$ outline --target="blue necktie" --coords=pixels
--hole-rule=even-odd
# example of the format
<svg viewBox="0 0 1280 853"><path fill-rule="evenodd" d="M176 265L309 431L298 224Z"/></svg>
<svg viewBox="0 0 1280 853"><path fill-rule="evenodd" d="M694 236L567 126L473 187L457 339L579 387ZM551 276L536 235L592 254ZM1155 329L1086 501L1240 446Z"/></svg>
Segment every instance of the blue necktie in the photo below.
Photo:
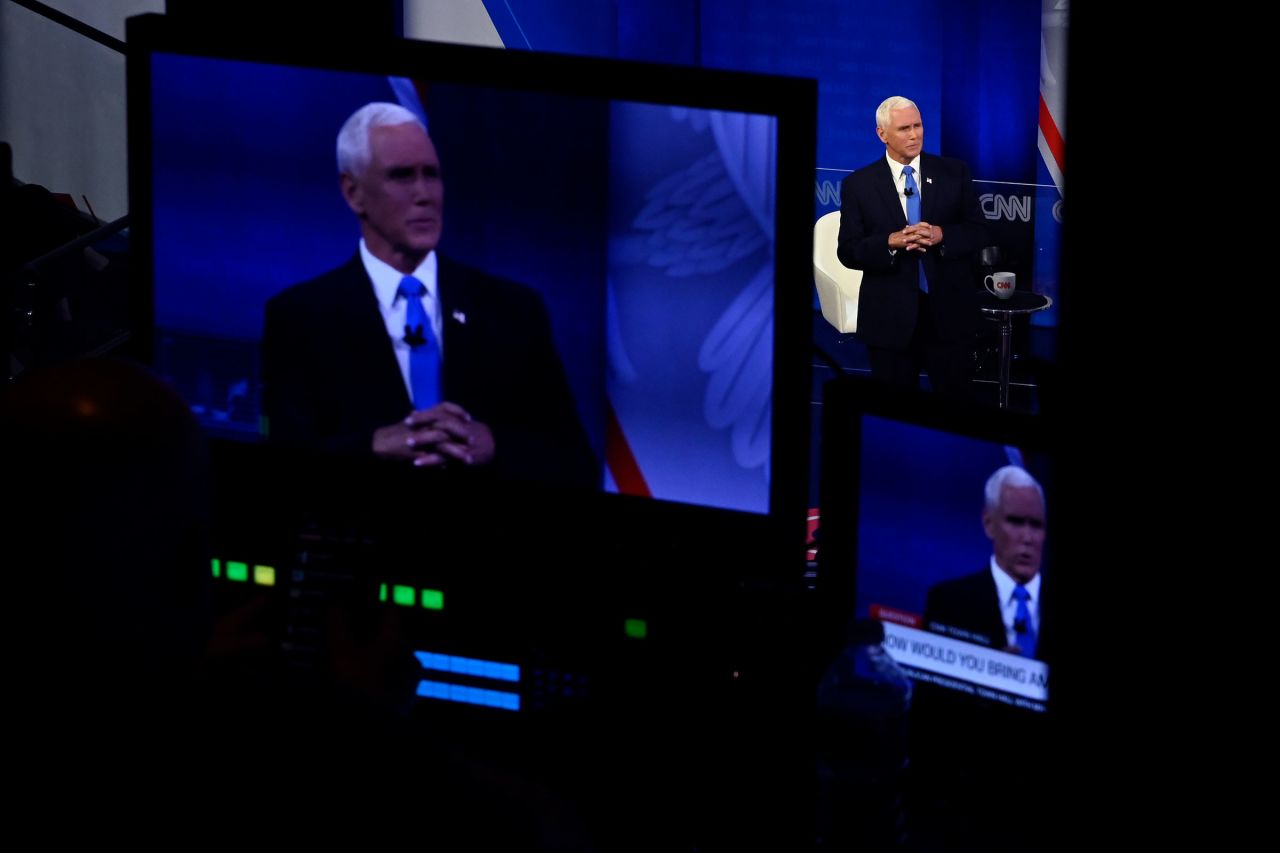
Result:
<svg viewBox="0 0 1280 853"><path fill-rule="evenodd" d="M1013 591L1013 595L1017 602L1015 618L1016 643L1024 656L1031 658L1035 656L1037 638L1027 603L1030 597L1028 590L1022 585L1017 585Z"/></svg>
<svg viewBox="0 0 1280 853"><path fill-rule="evenodd" d="M398 288L398 294L406 300L406 322L404 339L410 346L410 383L415 411L425 409L440 403L440 352L433 328L422 303L425 287L422 282L411 276L404 276Z"/></svg>
<svg viewBox="0 0 1280 853"><path fill-rule="evenodd" d="M921 202L919 190L913 176L914 169L910 166L904 166L903 171L905 178L905 186L908 191L906 199L907 217L907 225L913 225L919 224L921 217ZM922 257L918 266L919 272L919 286L923 292L928 293L928 286Z"/></svg>

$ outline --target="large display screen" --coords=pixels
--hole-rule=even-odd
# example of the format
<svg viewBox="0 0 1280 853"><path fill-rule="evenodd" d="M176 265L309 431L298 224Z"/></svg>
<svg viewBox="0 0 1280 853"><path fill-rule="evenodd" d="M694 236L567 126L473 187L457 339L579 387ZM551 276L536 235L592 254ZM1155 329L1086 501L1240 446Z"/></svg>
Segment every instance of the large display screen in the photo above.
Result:
<svg viewBox="0 0 1280 853"><path fill-rule="evenodd" d="M808 203L803 169L812 162L811 83L800 81L399 41L384 50L341 55L302 48L199 47L159 28L151 40L142 20L136 28L153 48L130 60L134 203L154 364L175 384L212 435L242 441L286 441L368 453L375 429L398 422L416 408L403 357L397 372L397 336L384 327L361 239L372 223L345 195L335 154L338 131L353 112L370 102L397 104L422 122L439 160L438 239L433 250L443 397L492 429L492 468L504 475L761 514L770 513L804 458L790 449L803 443L808 293L781 281L785 271L807 276L805 217L789 229L788 208Z"/></svg>

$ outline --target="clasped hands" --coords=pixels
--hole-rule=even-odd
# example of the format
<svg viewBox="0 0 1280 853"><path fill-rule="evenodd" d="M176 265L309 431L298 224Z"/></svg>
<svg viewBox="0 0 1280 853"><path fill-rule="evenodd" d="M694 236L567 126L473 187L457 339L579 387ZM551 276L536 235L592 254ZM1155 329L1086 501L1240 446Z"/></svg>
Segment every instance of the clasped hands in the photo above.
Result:
<svg viewBox="0 0 1280 853"><path fill-rule="evenodd" d="M929 248L942 242L943 236L943 231L941 227L924 222L906 226L900 231L891 233L888 242L890 250L925 251Z"/></svg>
<svg viewBox="0 0 1280 853"><path fill-rule="evenodd" d="M494 438L488 426L473 419L467 411L455 403L442 402L430 408L413 412L402 421L375 430L373 437L373 452L380 457L407 460L420 467L438 467L454 461L467 465L481 465L490 462L494 455Z"/></svg>

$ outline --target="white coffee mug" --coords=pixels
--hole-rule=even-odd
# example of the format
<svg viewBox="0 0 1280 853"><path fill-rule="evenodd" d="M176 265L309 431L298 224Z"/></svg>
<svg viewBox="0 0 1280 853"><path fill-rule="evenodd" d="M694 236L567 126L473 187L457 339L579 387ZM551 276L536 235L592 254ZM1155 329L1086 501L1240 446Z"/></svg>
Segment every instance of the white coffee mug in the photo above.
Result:
<svg viewBox="0 0 1280 853"><path fill-rule="evenodd" d="M984 277L984 285L989 292L1001 299L1009 299L1015 291L1016 285L1016 275L1011 272L997 272Z"/></svg>

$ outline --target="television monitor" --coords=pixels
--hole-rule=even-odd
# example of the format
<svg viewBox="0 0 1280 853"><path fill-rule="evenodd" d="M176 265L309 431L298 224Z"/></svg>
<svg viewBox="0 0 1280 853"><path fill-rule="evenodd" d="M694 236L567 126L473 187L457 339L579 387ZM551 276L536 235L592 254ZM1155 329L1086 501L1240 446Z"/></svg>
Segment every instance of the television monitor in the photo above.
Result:
<svg viewBox="0 0 1280 853"><path fill-rule="evenodd" d="M803 788L784 741L756 743L761 721L807 708L802 691L779 683L793 676L786 632L802 582L808 441L809 223L816 85L809 80L407 41L338 43L246 34L232 42L146 15L129 21L130 188L140 350L189 402L214 443L214 576L222 613L253 615L239 634L269 637L269 665L323 671L344 637L374 637L389 620L398 624L393 671L415 716L471 751L529 772L635 846L696 825L691 838L755 832ZM277 440L264 402L262 333L268 300L355 258L360 230L340 191L334 137L351 112L371 101L397 102L421 116L438 151L445 201L439 256L539 295L579 421L601 468L589 487L487 467L432 470ZM525 365L513 362L490 391L519 393ZM501 306L478 305L444 321L476 327ZM446 326L442 343L445 363L463 351ZM706 785L729 792L721 806L706 808Z"/></svg>
<svg viewBox="0 0 1280 853"><path fill-rule="evenodd" d="M885 649L915 680L960 695L1038 714L1047 710L1050 699L1050 668L1054 638L1052 532L1054 457L1046 424L1020 413L986 411L914 394L899 394L852 378L828 383L825 400L820 575L837 607L848 607L848 618L882 622ZM1008 531L1001 529L1001 485L1040 494L1029 506L1006 512ZM1010 598L1001 614L1000 589L1013 596L1019 586L1030 590L1026 616ZM998 503L989 507L986 490L994 474L1009 467L1017 470L991 485Z"/></svg>
<svg viewBox="0 0 1280 853"><path fill-rule="evenodd" d="M818 643L817 692L820 823L832 839L900 839L986 849L1038 849L1052 842L1041 830L1047 804L1035 794L1054 784L1048 764L1055 698L1051 673L1064 652L1054 546L1068 524L1054 513L1059 454L1049 422L1021 413L985 409L929 395L902 392L850 376L827 383L824 396L821 511L817 577L827 632ZM1006 785L1018 806L987 809L991 789Z"/></svg>
<svg viewBox="0 0 1280 853"><path fill-rule="evenodd" d="M809 313L805 298L785 282L807 277L808 237L792 224L810 201L806 171L814 159L815 85L807 80L408 41L340 45L274 38L214 40L146 16L131 22L129 78L131 208L138 269L141 344L156 366L188 399L211 435L244 442L268 440L285 429L264 395L264 306L275 295L353 260L361 232L339 189L334 140L346 117L375 100L400 104L423 119L438 152L445 194L438 257L534 290L545 307L576 415L599 467L589 485L607 491L770 516L803 492ZM441 318L445 361L478 360L491 349L478 328L513 305L471 305ZM531 378L520 358L503 351L504 365L486 365L490 394L518 395ZM554 480L555 472L511 465L515 449L538 455L496 428L495 467ZM331 344L358 357L355 333ZM480 352L463 355L465 334L481 342Z"/></svg>

